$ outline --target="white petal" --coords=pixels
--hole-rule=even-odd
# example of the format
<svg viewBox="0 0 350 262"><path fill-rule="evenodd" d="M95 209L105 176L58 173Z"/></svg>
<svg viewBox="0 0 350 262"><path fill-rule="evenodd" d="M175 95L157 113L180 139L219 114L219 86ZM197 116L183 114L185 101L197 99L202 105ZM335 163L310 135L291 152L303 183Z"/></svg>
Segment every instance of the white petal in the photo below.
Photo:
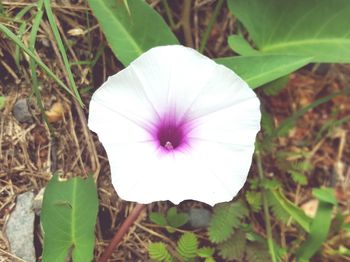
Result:
<svg viewBox="0 0 350 262"><path fill-rule="evenodd" d="M259 101L256 97L252 97L241 102L217 111L212 112L197 118L192 121L195 127L189 136L200 140L225 143L236 145L247 145L249 146L254 145L255 138L257 133L260 129L260 120L261 116L260 111L260 105Z"/></svg>
<svg viewBox="0 0 350 262"><path fill-rule="evenodd" d="M113 145L118 144L141 142L145 141L149 141L152 139L149 133L146 128L130 119L125 116L121 115L112 108L107 107L103 104L95 101L96 100L91 100L89 108L90 112L89 115L88 124L89 128L98 134L99 139L104 145L113 144Z"/></svg>
<svg viewBox="0 0 350 262"><path fill-rule="evenodd" d="M129 146L106 146L106 150L110 161L112 174L112 182L118 194L122 199L142 203L150 203L156 201L169 200L176 204L187 199L191 199L201 201L208 204L213 205L219 202L228 201L239 191L246 178L238 178L227 172L236 171L231 167L226 169L226 172L217 173L217 167L203 163L206 162L208 155L199 154L191 152L191 155L184 153L164 155L160 154L149 145L145 143L140 143ZM215 164L223 164L228 159L224 155L224 161L213 151L211 156L215 157ZM212 145L206 146L202 145L198 150L205 150L214 148L218 149L217 145ZM226 150L224 153L234 157L230 151ZM227 177L231 181L224 181Z"/></svg>
<svg viewBox="0 0 350 262"><path fill-rule="evenodd" d="M159 113L169 110L175 110L180 116L187 111L201 93L203 89L216 70L217 64L213 61L194 50L183 46L175 45L171 46L163 46L154 48L143 54L130 65L139 79L143 83L143 87L149 99Z"/></svg>
<svg viewBox="0 0 350 262"><path fill-rule="evenodd" d="M128 67L112 76L96 91L92 97L91 103L95 103L99 104L141 126L147 127L151 119L158 119L152 103L148 99L142 86L143 85L136 76L131 67ZM96 114L100 115L100 113L96 113ZM93 110L92 113L95 113Z"/></svg>
<svg viewBox="0 0 350 262"><path fill-rule="evenodd" d="M224 66L216 64L215 67L215 72L207 81L205 85L202 89L200 94L194 102L192 106L188 115L190 119L197 118L234 105L240 104L246 100L251 100L249 99L255 98L256 105L259 105L259 101L256 97L256 95L243 80L232 71Z"/></svg>

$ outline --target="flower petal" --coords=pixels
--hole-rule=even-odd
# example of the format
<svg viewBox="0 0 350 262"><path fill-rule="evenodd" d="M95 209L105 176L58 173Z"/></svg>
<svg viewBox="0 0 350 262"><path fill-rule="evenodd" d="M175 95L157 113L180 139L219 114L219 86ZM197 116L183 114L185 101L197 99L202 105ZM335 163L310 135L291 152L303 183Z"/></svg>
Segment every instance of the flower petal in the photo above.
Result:
<svg viewBox="0 0 350 262"><path fill-rule="evenodd" d="M188 155L184 153L169 155L163 155L151 149L150 145L143 143L129 146L107 146L106 149L111 166L112 175L112 182L115 187L118 194L122 199L142 203L150 203L156 201L169 200L176 204L187 199L191 199L201 201L208 204L213 205L219 202L228 201L240 190L245 180L247 172L245 173L243 178L238 176L234 178L231 172L233 168L226 168L226 172L217 173L217 168L203 164L207 159L207 155ZM212 157L216 157L215 164L223 164L228 157L224 157L224 161L219 159L214 151ZM226 149L225 154L232 156L232 152ZM221 148L214 144L209 146L212 148ZM231 181L224 181L227 177ZM206 150L205 146L199 147ZM233 166L237 166L233 161Z"/></svg>
<svg viewBox="0 0 350 262"><path fill-rule="evenodd" d="M100 141L106 146L110 144L124 144L140 142L149 141L152 139L148 131L141 125L128 118L128 117L120 114L113 109L101 103L91 100L89 108L90 112L88 121L88 125L90 129L97 133Z"/></svg>
<svg viewBox="0 0 350 262"><path fill-rule="evenodd" d="M202 89L215 72L217 64L213 61L194 50L183 46L175 45L170 46L164 46L153 48L142 55L131 64L131 67L142 83L147 96L154 106L159 114L169 109L174 110L180 116L185 113L201 93Z"/></svg>
<svg viewBox="0 0 350 262"><path fill-rule="evenodd" d="M250 97L250 98L232 106L207 114L192 120L192 125L195 126L189 136L191 138L215 142L227 143L235 145L246 145L253 146L257 132L260 130L260 120L261 116L260 111L260 105L259 100L255 97Z"/></svg>

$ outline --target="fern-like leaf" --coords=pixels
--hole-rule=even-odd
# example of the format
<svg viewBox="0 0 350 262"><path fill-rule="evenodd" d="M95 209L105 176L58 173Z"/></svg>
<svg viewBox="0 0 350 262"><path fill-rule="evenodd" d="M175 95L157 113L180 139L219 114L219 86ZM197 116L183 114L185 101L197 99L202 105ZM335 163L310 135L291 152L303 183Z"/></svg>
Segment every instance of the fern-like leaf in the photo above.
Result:
<svg viewBox="0 0 350 262"><path fill-rule="evenodd" d="M150 258L156 261L163 262L171 262L173 261L173 257L172 257L167 249L165 244L161 242L156 242L158 243L151 243L148 247L148 251Z"/></svg>
<svg viewBox="0 0 350 262"><path fill-rule="evenodd" d="M279 220L282 222L287 223L290 218L290 216L283 208L280 204L273 196L270 190L267 193L268 202L272 211L273 215Z"/></svg>
<svg viewBox="0 0 350 262"><path fill-rule="evenodd" d="M197 255L202 258L208 258L212 256L213 256L213 255L215 251L215 249L210 247L202 247L197 250Z"/></svg>
<svg viewBox="0 0 350 262"><path fill-rule="evenodd" d="M307 177L303 174L299 172L295 171L290 171L291 176L294 182L299 184L303 186L306 185L307 185L308 181L307 182Z"/></svg>
<svg viewBox="0 0 350 262"><path fill-rule="evenodd" d="M248 242L246 248L246 260L250 262L251 261L267 262L271 262L271 257L268 251L267 246L266 244L257 242Z"/></svg>
<svg viewBox="0 0 350 262"><path fill-rule="evenodd" d="M228 240L222 243L218 244L219 254L226 261L230 261L234 259L242 262L244 254L246 245L246 237L244 232L240 230L236 230L231 236Z"/></svg>
<svg viewBox="0 0 350 262"><path fill-rule="evenodd" d="M211 219L208 230L210 240L214 243L220 243L228 239L232 233L234 229L239 226L242 218L248 214L248 211L241 201L231 203L224 203L217 205L214 209L214 213Z"/></svg>
<svg viewBox="0 0 350 262"><path fill-rule="evenodd" d="M247 191L245 195L247 201L253 212L259 212L261 208L262 204L262 194L261 192L253 191Z"/></svg>
<svg viewBox="0 0 350 262"><path fill-rule="evenodd" d="M196 257L196 255L198 247L198 240L196 236L192 233L184 233L179 240L177 244L177 251L180 256L186 261L188 261L195 257Z"/></svg>
<svg viewBox="0 0 350 262"><path fill-rule="evenodd" d="M176 207L171 207L167 212L167 220L169 225L175 228L178 228L182 226L187 223L189 218L188 214L184 213L178 213Z"/></svg>
<svg viewBox="0 0 350 262"><path fill-rule="evenodd" d="M164 215L160 213L156 212L151 212L149 215L150 220L156 224L162 226L167 226L167 221Z"/></svg>

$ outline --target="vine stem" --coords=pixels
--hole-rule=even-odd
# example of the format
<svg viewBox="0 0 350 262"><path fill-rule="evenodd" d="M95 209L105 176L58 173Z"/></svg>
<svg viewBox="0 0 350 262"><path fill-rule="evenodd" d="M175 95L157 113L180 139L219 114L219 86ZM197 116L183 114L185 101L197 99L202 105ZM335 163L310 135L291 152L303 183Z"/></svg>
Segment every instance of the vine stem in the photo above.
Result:
<svg viewBox="0 0 350 262"><path fill-rule="evenodd" d="M265 189L262 189L262 194L263 206L265 221L266 230L268 245L270 255L273 262L277 262L276 254L274 249L275 249L272 236L272 229L271 225L270 216L268 205L268 202ZM261 155L259 150L257 149L255 153L256 158L257 162L258 173L261 181L264 179L264 173L262 163Z"/></svg>
<svg viewBox="0 0 350 262"><path fill-rule="evenodd" d="M184 0L183 2L183 6L181 22L183 30L185 41L187 46L193 48L193 43L191 29L190 17L191 13L191 7L192 1L190 0Z"/></svg>
<svg viewBox="0 0 350 262"><path fill-rule="evenodd" d="M129 229L134 223L139 216L141 212L145 209L146 205L144 204L137 204L130 214L128 216L114 236L111 242L103 254L99 262L107 262L109 258L126 233L127 233Z"/></svg>
<svg viewBox="0 0 350 262"><path fill-rule="evenodd" d="M219 0L216 5L212 15L208 24L208 26L202 37L199 49L199 52L202 53L204 52L208 39L213 27L220 10L224 2L224 0Z"/></svg>

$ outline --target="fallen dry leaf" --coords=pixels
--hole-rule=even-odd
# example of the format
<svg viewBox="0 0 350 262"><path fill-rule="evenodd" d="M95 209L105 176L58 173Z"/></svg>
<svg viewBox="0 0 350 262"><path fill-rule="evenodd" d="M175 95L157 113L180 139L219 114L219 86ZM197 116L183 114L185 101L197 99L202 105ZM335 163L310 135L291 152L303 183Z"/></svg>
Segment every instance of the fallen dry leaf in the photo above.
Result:
<svg viewBox="0 0 350 262"><path fill-rule="evenodd" d="M312 199L306 202L302 205L301 204L301 209L304 210L305 214L310 217L313 218L315 217L318 206L319 201L316 199Z"/></svg>
<svg viewBox="0 0 350 262"><path fill-rule="evenodd" d="M86 33L85 32L83 29L79 28L75 28L68 30L68 32L67 33L72 36L82 36Z"/></svg>
<svg viewBox="0 0 350 262"><path fill-rule="evenodd" d="M51 123L56 122L62 119L64 115L65 111L65 109L62 103L61 102L57 102L53 104L50 110L46 111L45 112L45 113L47 117L49 122Z"/></svg>

